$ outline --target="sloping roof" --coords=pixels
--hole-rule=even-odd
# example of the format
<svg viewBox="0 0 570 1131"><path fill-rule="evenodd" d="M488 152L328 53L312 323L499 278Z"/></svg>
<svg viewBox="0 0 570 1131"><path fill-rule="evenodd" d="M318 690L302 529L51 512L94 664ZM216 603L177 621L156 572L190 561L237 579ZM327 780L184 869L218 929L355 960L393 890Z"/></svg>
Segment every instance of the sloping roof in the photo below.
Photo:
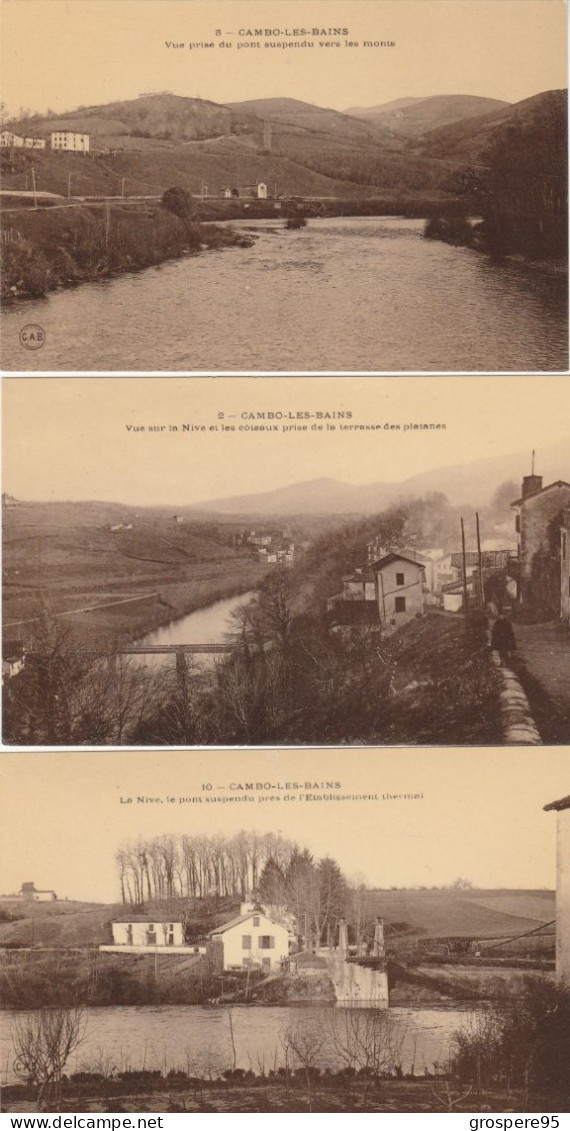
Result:
<svg viewBox="0 0 570 1131"><path fill-rule="evenodd" d="M253 911L244 915L238 916L231 920L215 928L209 932L209 936L221 934L252 919L256 915L262 916L274 926L281 926L284 930L288 930L284 925L272 919L264 911Z"/></svg>
<svg viewBox="0 0 570 1131"><path fill-rule="evenodd" d="M560 811L570 809L570 795L563 798L552 802L544 806L544 810L547 811L551 810Z"/></svg>
<svg viewBox="0 0 570 1131"><path fill-rule="evenodd" d="M570 483L560 480L558 480L538 490L518 499L511 503L512 507L518 506L554 488L566 487L570 489Z"/></svg>
<svg viewBox="0 0 570 1131"><path fill-rule="evenodd" d="M114 918L110 921L114 924L131 924L135 923L150 924L157 924L161 925L167 923L173 923L181 926L182 922L180 919L164 917L153 917L149 915L134 914L130 916L126 915L120 918Z"/></svg>
<svg viewBox="0 0 570 1131"><path fill-rule="evenodd" d="M343 577L343 582L356 581L360 582L365 581L374 581L374 573L370 568L355 570L354 572Z"/></svg>
<svg viewBox="0 0 570 1131"><path fill-rule="evenodd" d="M377 561L371 563L371 570L375 572L379 571L387 565L394 561L406 561L414 565L419 569L423 568L422 563L408 555L395 552L391 552Z"/></svg>

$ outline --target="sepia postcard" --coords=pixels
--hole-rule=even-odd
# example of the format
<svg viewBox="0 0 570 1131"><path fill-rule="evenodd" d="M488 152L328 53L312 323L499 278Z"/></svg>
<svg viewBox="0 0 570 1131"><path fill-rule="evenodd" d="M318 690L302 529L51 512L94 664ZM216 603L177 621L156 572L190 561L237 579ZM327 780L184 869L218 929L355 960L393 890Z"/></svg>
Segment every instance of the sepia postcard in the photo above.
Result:
<svg viewBox="0 0 570 1131"><path fill-rule="evenodd" d="M406 749L396 761L387 751L294 752L218 753L214 769L205 755L159 752L101 754L3 754L1 764L5 798L0 883L0 1067L3 1112L247 1112L568 1112L567 1052L570 1017L569 973L568 763L562 750L544 753L538 778L535 750L500 750L438 753L429 758Z"/></svg>
<svg viewBox="0 0 570 1131"><path fill-rule="evenodd" d="M319 746L548 746L570 742L570 384L566 377L308 377L304 378L164 377L5 377L3 417L3 743L7 748Z"/></svg>
<svg viewBox="0 0 570 1131"><path fill-rule="evenodd" d="M82 373L568 373L566 0L221 0L214 5L204 0L2 0L2 117L0 127L3 370L7 372Z"/></svg>

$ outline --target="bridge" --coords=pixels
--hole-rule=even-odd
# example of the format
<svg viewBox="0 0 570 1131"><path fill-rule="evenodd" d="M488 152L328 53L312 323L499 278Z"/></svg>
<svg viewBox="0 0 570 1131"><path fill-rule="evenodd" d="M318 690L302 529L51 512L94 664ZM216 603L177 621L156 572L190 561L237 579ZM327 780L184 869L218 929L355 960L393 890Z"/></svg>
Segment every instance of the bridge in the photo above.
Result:
<svg viewBox="0 0 570 1131"><path fill-rule="evenodd" d="M383 926L382 919L376 921L372 956L349 956L348 947L348 928L345 920L339 921L339 942L337 950L327 955L325 959L330 977L334 987L337 1005L365 1008L387 1009L389 1005L388 980L386 967Z"/></svg>

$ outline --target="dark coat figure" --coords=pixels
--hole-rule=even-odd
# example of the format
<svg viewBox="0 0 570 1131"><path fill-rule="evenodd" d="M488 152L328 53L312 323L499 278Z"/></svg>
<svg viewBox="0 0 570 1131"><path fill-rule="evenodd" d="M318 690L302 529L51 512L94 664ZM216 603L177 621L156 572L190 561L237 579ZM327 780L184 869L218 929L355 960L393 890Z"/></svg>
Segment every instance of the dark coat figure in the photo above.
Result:
<svg viewBox="0 0 570 1131"><path fill-rule="evenodd" d="M511 624L507 618L502 615L498 617L493 626L491 637L491 648L499 653L502 665L505 666L509 660L511 652L516 649L516 641L514 632Z"/></svg>

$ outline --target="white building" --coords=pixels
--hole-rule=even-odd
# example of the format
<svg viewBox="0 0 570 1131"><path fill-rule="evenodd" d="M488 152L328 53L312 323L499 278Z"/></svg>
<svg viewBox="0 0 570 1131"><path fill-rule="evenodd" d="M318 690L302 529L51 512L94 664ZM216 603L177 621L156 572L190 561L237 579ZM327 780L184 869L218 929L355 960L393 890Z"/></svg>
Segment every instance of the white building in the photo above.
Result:
<svg viewBox="0 0 570 1131"><path fill-rule="evenodd" d="M34 137L24 137L24 147L30 149L46 149L46 141L44 138Z"/></svg>
<svg viewBox="0 0 570 1131"><path fill-rule="evenodd" d="M286 926L258 909L240 915L210 932L209 936L213 950L220 948L220 959L223 970L254 967L269 971L279 970L289 954L289 932Z"/></svg>
<svg viewBox="0 0 570 1131"><path fill-rule="evenodd" d="M0 148L23 148L25 140L23 136L16 134L12 131L8 130L3 130L0 134Z"/></svg>
<svg viewBox="0 0 570 1131"><path fill-rule="evenodd" d="M557 811L557 880L556 903L556 980L565 982L570 986L570 795L544 806L545 811Z"/></svg>
<svg viewBox="0 0 570 1131"><path fill-rule="evenodd" d="M104 952L137 953L155 953L167 950L191 954L197 953L197 947L186 945L182 921L157 920L141 915L132 915L129 917L111 922L113 943L101 945L99 949Z"/></svg>
<svg viewBox="0 0 570 1131"><path fill-rule="evenodd" d="M72 131L52 131L51 136L51 148L55 150L60 150L87 153L90 148L90 134L76 133Z"/></svg>
<svg viewBox="0 0 570 1131"><path fill-rule="evenodd" d="M394 625L398 627L418 615L422 615L424 611L424 596L423 591L424 571L422 565L410 557L395 553L390 553L370 566L376 578L376 595L381 623Z"/></svg>

